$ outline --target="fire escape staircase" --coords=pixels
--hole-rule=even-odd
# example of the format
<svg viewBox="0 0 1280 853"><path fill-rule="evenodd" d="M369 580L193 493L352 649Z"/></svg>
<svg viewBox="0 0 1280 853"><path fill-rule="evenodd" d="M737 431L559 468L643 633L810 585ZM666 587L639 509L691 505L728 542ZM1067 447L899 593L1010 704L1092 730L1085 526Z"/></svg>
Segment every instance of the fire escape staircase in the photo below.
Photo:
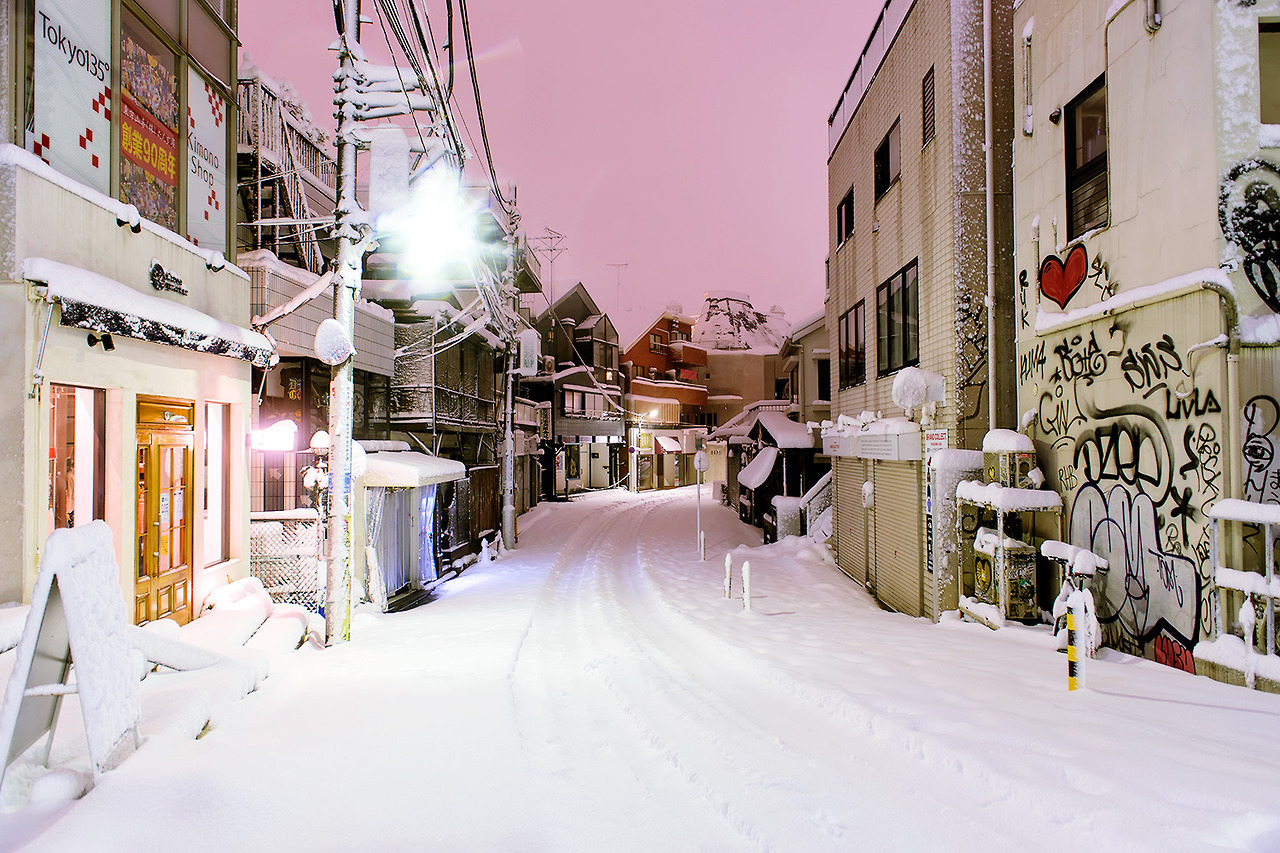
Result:
<svg viewBox="0 0 1280 853"><path fill-rule="evenodd" d="M268 248L281 260L317 274L323 271L325 261L319 245L317 224L324 214L313 212L308 202L304 174L310 173L310 178L323 189L331 167L336 174L334 161L299 129L278 94L257 79L241 79L239 92L241 114L239 156L240 192L246 216L249 248ZM299 146L305 147L307 156L301 156Z"/></svg>

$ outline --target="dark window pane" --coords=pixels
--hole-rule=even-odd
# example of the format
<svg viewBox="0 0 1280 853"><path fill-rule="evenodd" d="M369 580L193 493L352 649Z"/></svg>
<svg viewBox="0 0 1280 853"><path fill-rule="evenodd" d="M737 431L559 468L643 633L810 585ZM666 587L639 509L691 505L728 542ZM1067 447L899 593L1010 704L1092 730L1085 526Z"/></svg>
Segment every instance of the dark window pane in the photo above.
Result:
<svg viewBox="0 0 1280 853"><path fill-rule="evenodd" d="M934 137L935 129L935 103L934 80L934 70L932 66L924 77L922 84L922 145L927 143Z"/></svg>

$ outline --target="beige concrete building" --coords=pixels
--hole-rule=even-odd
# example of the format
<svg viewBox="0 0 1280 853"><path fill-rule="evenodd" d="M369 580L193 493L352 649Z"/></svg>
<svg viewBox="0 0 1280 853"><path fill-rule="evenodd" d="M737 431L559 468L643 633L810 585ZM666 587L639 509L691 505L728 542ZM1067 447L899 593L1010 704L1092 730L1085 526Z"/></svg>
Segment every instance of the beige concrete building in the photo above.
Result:
<svg viewBox="0 0 1280 853"><path fill-rule="evenodd" d="M823 449L834 458L837 557L842 570L872 589L881 602L906 614L934 616L933 573L926 546L927 503L922 426L931 431L939 447L978 448L989 425L990 380L995 377L998 426L1013 421L1013 340L1009 323L1013 292L1009 238L1011 213L1010 138L1012 130L1010 0L992 0L992 196L988 199L984 147L983 3L960 0L889 0L830 118L828 294L825 317L833 360L832 418L849 420L869 411L859 435L832 438ZM891 399L895 376L910 366L941 376L945 393L910 420L876 420L874 413L902 419L906 412ZM996 351L988 360L988 314L984 304L989 285L996 296ZM993 274L988 281L988 204L995 227L991 236Z"/></svg>
<svg viewBox="0 0 1280 853"><path fill-rule="evenodd" d="M0 290L3 351L0 395L9 413L0 426L6 500L0 502L0 533L6 544L0 563L0 601L30 599L45 537L51 530L102 518L112 529L123 594L136 621L192 618L210 589L249 573L247 433L252 402L251 365L265 367L274 357L269 340L249 330L249 277L222 259L232 251L228 192L235 187L233 74L236 6L183 0L155 19L115 2L54 0L39 7L6 0L0 49L5 84L0 93ZM82 61L68 64L65 47L73 42Z"/></svg>
<svg viewBox="0 0 1280 853"><path fill-rule="evenodd" d="M1113 0L1025 0L1015 11L1015 253L1020 410L1032 416L1040 468L1065 501L1064 535L1110 559L1110 569L1093 583L1106 644L1191 671L1215 671L1215 630L1238 634L1241 597L1216 580L1211 513L1223 498L1242 498L1263 505L1280 503L1278 334L1280 241L1275 238L1280 200L1280 3L1188 0L1118 3ZM1219 562L1247 571L1263 571L1263 527L1226 524L1218 543ZM1254 596L1260 632L1272 612L1263 596Z"/></svg>

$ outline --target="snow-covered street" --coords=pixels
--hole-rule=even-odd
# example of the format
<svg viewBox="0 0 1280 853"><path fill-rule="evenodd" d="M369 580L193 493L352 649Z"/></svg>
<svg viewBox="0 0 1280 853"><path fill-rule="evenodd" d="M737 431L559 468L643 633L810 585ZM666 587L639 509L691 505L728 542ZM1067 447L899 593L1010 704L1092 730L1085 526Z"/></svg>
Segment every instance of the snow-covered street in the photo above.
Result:
<svg viewBox="0 0 1280 853"><path fill-rule="evenodd" d="M308 646L278 659L259 690L220 709L201 739L154 736L21 849L34 851L213 850L737 851L742 850L1276 850L1280 842L1280 700L1107 650L1089 664L1087 691L1066 692L1066 663L1047 627L991 629L951 618L938 625L883 611L806 539L757 548L760 533L702 494L708 561L696 561L693 488L638 495L616 490L543 505L520 519L520 547L441 586L438 600L403 614L358 614L351 643L326 650ZM752 611L744 613L739 572L744 558L751 561ZM722 597L725 551L733 552L734 598ZM5 816L10 827L23 827L22 812ZM30 808L28 828L48 821Z"/></svg>

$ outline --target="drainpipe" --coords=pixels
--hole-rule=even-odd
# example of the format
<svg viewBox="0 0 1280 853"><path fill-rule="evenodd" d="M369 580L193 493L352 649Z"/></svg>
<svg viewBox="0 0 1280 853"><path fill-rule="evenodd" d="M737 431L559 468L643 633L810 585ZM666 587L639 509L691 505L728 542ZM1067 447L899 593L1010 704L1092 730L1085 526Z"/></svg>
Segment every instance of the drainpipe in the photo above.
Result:
<svg viewBox="0 0 1280 853"><path fill-rule="evenodd" d="M986 262L987 355L988 365L988 430L999 427L997 412L995 294L996 274L994 236L994 169L992 67L992 0L983 0L983 60L985 179Z"/></svg>

